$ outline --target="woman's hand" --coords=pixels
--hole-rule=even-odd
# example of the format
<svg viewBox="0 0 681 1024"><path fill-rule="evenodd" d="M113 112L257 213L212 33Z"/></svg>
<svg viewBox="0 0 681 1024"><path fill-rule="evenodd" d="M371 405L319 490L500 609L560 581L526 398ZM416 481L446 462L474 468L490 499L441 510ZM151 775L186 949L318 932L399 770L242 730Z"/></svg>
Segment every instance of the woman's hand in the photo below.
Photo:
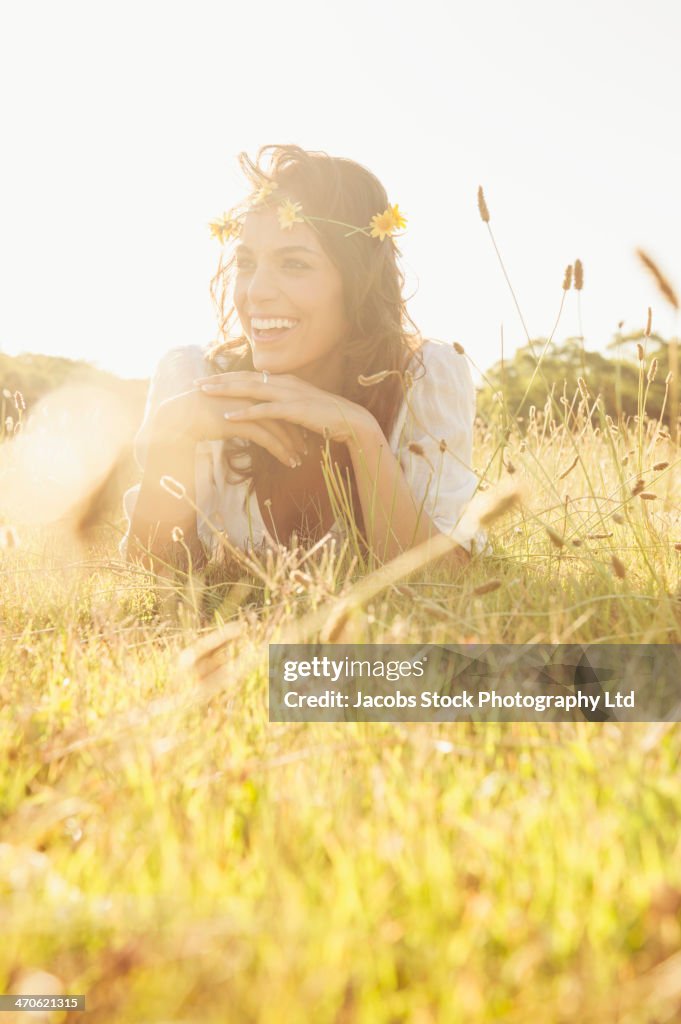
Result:
<svg viewBox="0 0 681 1024"><path fill-rule="evenodd" d="M225 418L225 414L239 412L252 406L253 402L247 398L229 397L212 397L200 390L192 390L168 399L161 403L155 415L151 429L151 446L184 445L193 447L195 443L205 440L225 440L237 438L255 443L266 449L284 464L291 467L300 465L302 455L307 453L307 445L301 428L289 423L268 419L262 422L255 421L239 424Z"/></svg>
<svg viewBox="0 0 681 1024"><path fill-rule="evenodd" d="M341 396L324 390L291 374L272 374L265 382L261 373L253 371L234 371L201 379L195 382L211 400L234 401L241 399L242 405L223 409L222 416L238 431L257 422L264 425L278 421L310 430L334 441L347 443L370 423L375 429L377 424L373 416L363 407Z"/></svg>

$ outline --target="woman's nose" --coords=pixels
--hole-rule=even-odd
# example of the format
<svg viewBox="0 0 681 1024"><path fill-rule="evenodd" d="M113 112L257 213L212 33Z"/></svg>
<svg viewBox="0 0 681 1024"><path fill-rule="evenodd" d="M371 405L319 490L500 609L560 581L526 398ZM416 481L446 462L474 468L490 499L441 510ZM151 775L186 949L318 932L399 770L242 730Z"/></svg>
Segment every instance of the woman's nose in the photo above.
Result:
<svg viewBox="0 0 681 1024"><path fill-rule="evenodd" d="M260 264L254 269L248 289L248 295L249 299L252 304L272 298L276 298L278 290L274 276L265 264Z"/></svg>

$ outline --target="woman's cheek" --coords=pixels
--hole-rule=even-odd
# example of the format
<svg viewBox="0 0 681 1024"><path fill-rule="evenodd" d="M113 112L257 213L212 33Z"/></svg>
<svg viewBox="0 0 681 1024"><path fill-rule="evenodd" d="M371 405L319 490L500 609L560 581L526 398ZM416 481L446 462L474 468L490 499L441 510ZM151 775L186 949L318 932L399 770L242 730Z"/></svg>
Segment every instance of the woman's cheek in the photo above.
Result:
<svg viewBox="0 0 681 1024"><path fill-rule="evenodd" d="M234 289L234 303L239 313L243 310L246 291L244 284L237 278Z"/></svg>

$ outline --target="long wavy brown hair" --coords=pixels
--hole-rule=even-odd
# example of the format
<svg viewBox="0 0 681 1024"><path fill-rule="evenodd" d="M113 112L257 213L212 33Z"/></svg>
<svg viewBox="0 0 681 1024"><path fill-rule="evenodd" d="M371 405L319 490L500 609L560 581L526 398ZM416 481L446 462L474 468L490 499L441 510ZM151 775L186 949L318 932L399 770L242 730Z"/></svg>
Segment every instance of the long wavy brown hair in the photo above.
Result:
<svg viewBox="0 0 681 1024"><path fill-rule="evenodd" d="M381 240L359 232L348 235L348 228L330 222L367 227L375 214L382 213L388 206L387 192L374 174L357 162L292 145L267 145L260 148L254 161L245 153L239 154L239 163L253 191L274 183L277 201L288 198L301 204L306 216L324 218L313 222L323 248L342 276L345 311L351 328L344 349L343 373L338 393L370 411L388 438L405 394L405 370L424 369L420 349L423 339L407 311L404 294L405 278L399 263L400 251L390 235ZM220 338L207 354L216 371L254 369L250 345L244 333L236 336L230 333L238 318L233 302L234 252L222 257L211 283L211 293L218 312ZM236 477L249 481L250 490L263 476L277 477L283 467L268 451L255 444L246 447L249 457L244 466L244 447L223 446L225 462ZM346 446L331 444L332 460L348 472L352 493L352 503L361 535L367 540L359 500ZM360 383L360 376L369 377L391 371L369 387Z"/></svg>

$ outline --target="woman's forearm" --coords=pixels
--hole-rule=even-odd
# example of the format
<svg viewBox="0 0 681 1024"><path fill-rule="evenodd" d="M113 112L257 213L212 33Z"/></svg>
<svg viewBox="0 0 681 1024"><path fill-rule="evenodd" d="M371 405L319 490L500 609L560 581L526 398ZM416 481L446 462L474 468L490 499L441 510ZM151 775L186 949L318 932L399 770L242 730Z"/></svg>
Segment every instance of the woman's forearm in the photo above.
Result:
<svg viewBox="0 0 681 1024"><path fill-rule="evenodd" d="M372 549L382 561L388 561L403 552L441 533L423 509L418 507L400 465L378 423L372 418L357 426L348 444L356 479L368 541ZM468 558L468 554L463 547L455 550L463 564Z"/></svg>
<svg viewBox="0 0 681 1024"><path fill-rule="evenodd" d="M187 548L193 564L204 555L198 538L195 506L195 444L152 443L149 447L143 478L131 522L128 546L128 559L144 559L155 571L159 564L174 564L187 568ZM181 484L184 491L184 497L177 497L160 485L161 477L169 477ZM182 530L182 541L172 539L175 528Z"/></svg>

